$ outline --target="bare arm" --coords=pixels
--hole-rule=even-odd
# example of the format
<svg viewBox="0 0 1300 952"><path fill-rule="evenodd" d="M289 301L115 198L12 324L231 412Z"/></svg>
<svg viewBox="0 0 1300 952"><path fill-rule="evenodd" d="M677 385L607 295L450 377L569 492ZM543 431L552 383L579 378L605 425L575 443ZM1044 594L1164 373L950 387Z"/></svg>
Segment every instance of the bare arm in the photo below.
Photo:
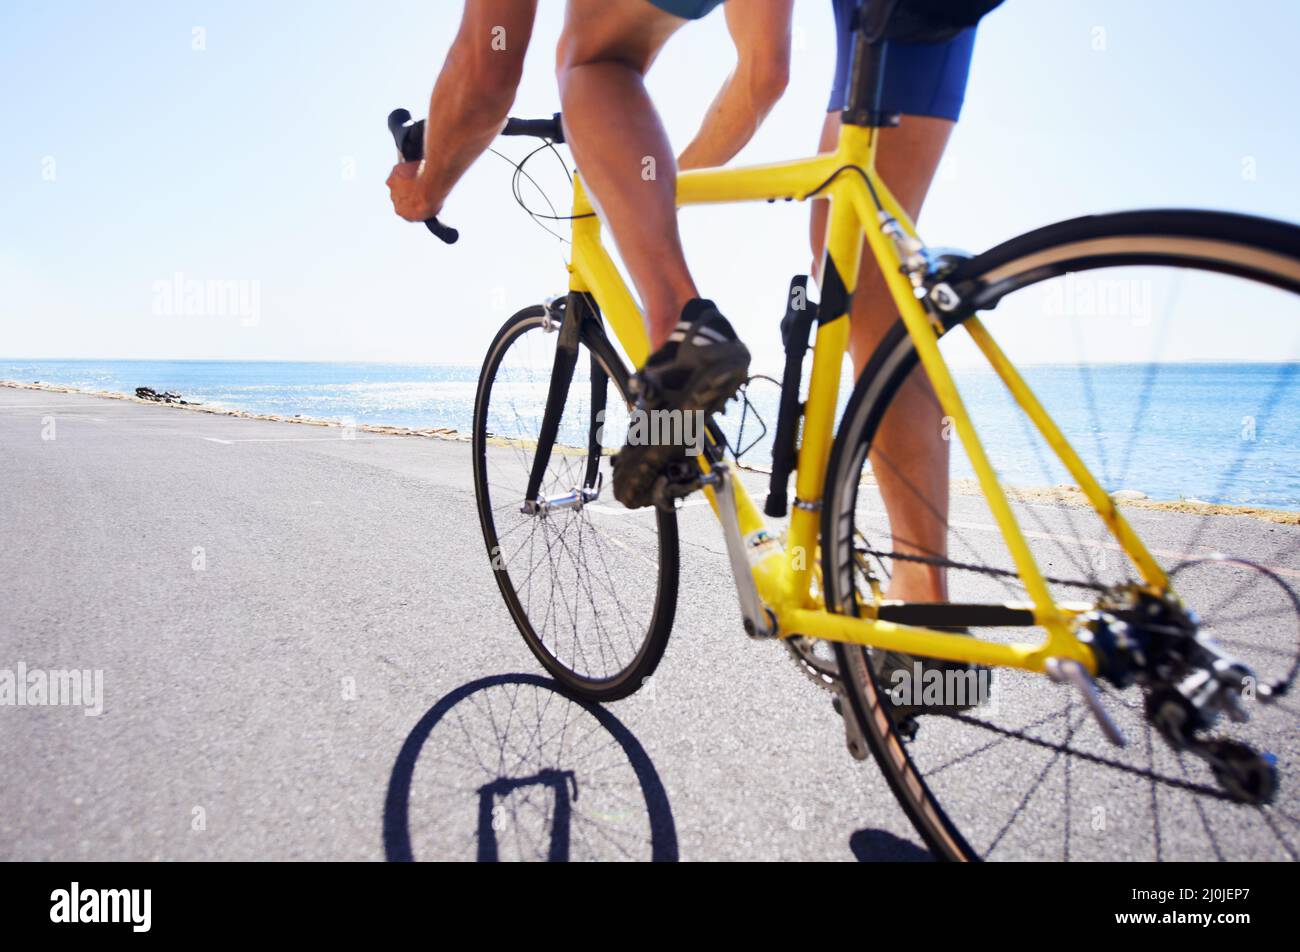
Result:
<svg viewBox="0 0 1300 952"><path fill-rule="evenodd" d="M537 0L466 0L461 24L431 94L427 125L424 163L399 163L388 180L396 213L410 221L424 221L438 214L450 191L501 130L516 94L535 18Z"/></svg>
<svg viewBox="0 0 1300 952"><path fill-rule="evenodd" d="M748 143L785 90L788 80L790 57L792 0L729 0L724 5L728 28L737 51L737 64L713 102L698 133L682 154L678 164L683 169L719 166L728 162Z"/></svg>

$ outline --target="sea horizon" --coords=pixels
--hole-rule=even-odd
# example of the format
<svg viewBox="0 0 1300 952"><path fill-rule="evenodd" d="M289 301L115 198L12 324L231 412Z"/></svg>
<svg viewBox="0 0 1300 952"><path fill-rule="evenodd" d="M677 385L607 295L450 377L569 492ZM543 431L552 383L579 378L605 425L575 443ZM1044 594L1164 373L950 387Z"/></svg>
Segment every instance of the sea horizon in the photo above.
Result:
<svg viewBox="0 0 1300 952"><path fill-rule="evenodd" d="M226 358L222 357L149 357L144 358L80 357L16 357L0 355L0 368L20 364L99 363L132 364L167 363L291 364L302 365L417 366L481 367L482 360L462 361L366 359L362 360L255 357ZM1137 366L1226 365L1275 366L1300 365L1300 358L1284 360L1261 360L1245 358L1199 358L1193 359L1138 361L1125 360L1107 361L1045 361L1017 360L1017 367L1076 367ZM950 365L957 369L988 369L985 362L954 362Z"/></svg>
<svg viewBox="0 0 1300 952"><path fill-rule="evenodd" d="M1148 363L1026 364L1021 371L1107 491L1134 490L1157 500L1194 500L1300 511L1300 444L1293 421L1300 418L1300 387L1293 386L1300 362L1215 360ZM0 358L0 379L23 385L41 383L83 390L133 394L138 386L169 392L213 408L352 424L471 432L479 363L435 362L186 359ZM1013 486L1053 486L1075 482L1028 432L1028 424L1015 409L993 371L986 366L955 365L952 370L975 422L987 441L1002 479ZM756 383L750 390L750 403L768 431L744 457L746 463L770 464L778 391L771 383ZM974 475L962 453L953 453L952 476L964 479ZM720 421L734 441L741 414L734 410ZM757 432L750 416L744 443ZM840 411L848 399L850 387L841 390Z"/></svg>

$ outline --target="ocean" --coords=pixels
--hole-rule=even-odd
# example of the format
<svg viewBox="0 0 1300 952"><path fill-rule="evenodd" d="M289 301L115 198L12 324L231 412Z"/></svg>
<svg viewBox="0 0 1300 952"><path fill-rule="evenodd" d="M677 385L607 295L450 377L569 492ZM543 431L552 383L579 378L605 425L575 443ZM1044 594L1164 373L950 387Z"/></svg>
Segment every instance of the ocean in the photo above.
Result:
<svg viewBox="0 0 1300 952"><path fill-rule="evenodd" d="M1107 490L1132 489L1162 500L1195 499L1211 502L1300 510L1300 363L1166 363L1077 366L1029 366L1021 371ZM478 365L221 361L0 360L0 379L131 393L139 386L176 391L187 399L236 410L418 428L439 426L470 433ZM1039 486L1073 482L1027 427L991 370L956 368L957 382L1004 481L1016 486ZM775 428L776 386L757 381L751 388L752 404L770 432L745 458L761 466L770 460L770 433ZM962 454L954 452L953 475L960 478L972 474ZM723 425L734 437L740 414L734 405ZM749 418L744 442L760 431Z"/></svg>

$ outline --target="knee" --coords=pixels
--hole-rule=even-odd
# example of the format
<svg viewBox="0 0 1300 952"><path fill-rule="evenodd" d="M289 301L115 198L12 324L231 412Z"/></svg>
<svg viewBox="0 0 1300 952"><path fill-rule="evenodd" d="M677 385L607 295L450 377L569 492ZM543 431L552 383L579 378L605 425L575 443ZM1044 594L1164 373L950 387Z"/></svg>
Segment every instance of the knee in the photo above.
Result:
<svg viewBox="0 0 1300 952"><path fill-rule="evenodd" d="M607 21L598 16L578 17L570 16L557 43L556 54L556 74L562 96L567 81L575 71L583 67L614 66L628 70L643 77L648 70L662 44L672 32L660 23L652 23L644 29L639 29L640 24L627 25L618 21Z"/></svg>
<svg viewBox="0 0 1300 952"><path fill-rule="evenodd" d="M576 51L577 45L575 40L566 29L557 42L556 50L555 73L561 96L563 96L567 79L572 69L577 65Z"/></svg>
<svg viewBox="0 0 1300 952"><path fill-rule="evenodd" d="M557 43L556 50L556 76L562 96L567 82L573 71L581 67L609 61L618 60L616 56L604 46L603 37L593 36L583 30L583 24L571 22L567 23Z"/></svg>

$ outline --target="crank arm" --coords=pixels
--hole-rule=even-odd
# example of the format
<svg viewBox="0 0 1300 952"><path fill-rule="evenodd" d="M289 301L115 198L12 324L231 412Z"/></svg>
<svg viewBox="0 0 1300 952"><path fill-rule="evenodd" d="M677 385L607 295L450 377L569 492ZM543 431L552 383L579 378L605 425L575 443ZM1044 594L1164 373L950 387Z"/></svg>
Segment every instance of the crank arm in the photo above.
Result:
<svg viewBox="0 0 1300 952"><path fill-rule="evenodd" d="M739 522L736 505L736 497L732 481L734 477L726 463L719 462L714 465L708 477L715 477L714 488L718 509L724 532L724 537L739 600L745 633L751 637L757 638L774 636L776 628L773 617L760 598L755 584Z"/></svg>

